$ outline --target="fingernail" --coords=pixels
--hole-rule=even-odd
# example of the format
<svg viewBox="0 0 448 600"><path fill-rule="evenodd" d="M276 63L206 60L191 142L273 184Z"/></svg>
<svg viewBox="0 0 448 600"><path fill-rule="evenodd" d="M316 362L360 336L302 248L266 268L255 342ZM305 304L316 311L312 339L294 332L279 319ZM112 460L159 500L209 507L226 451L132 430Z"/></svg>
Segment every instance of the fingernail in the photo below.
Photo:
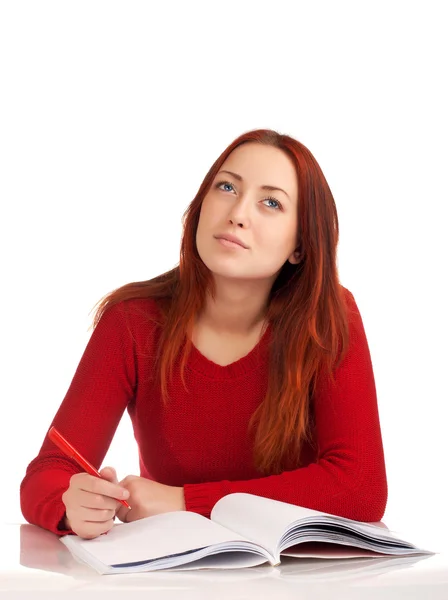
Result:
<svg viewBox="0 0 448 600"><path fill-rule="evenodd" d="M121 497L124 498L128 498L129 496L129 491L127 490L123 490L121 493Z"/></svg>

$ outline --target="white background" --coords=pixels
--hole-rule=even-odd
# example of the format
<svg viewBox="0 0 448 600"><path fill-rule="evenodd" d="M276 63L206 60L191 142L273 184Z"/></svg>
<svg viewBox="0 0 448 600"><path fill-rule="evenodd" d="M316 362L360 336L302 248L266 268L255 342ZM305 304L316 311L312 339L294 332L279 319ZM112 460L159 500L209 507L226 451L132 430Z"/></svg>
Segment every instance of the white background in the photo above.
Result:
<svg viewBox="0 0 448 600"><path fill-rule="evenodd" d="M389 499L384 522L392 528L406 531L425 515L428 524L415 526L443 544L446 533L447 341L447 113L446 70L448 51L443 2L275 1L178 2L14 1L0 3L0 165L2 294L1 363L2 416L0 420L1 468L0 519L10 522L22 521L18 489L28 463L36 456L48 426L67 390L92 331L93 305L108 292L129 282L147 280L178 263L182 215L214 160L235 137L252 128L273 128L306 144L321 166L336 200L340 223L339 268L342 284L353 293L362 315L373 363L388 471ZM104 463L116 466L119 477L138 472L137 451L126 412Z"/></svg>

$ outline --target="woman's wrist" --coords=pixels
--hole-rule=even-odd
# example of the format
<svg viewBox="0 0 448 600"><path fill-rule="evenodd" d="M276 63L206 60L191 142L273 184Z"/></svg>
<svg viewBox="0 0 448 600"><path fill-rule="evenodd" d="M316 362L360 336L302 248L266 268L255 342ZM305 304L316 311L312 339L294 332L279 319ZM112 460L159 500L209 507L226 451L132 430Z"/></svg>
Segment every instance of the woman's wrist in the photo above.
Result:
<svg viewBox="0 0 448 600"><path fill-rule="evenodd" d="M181 510L186 510L186 505L184 492L184 488L183 486L179 488L178 488L180 492L179 497L180 502Z"/></svg>

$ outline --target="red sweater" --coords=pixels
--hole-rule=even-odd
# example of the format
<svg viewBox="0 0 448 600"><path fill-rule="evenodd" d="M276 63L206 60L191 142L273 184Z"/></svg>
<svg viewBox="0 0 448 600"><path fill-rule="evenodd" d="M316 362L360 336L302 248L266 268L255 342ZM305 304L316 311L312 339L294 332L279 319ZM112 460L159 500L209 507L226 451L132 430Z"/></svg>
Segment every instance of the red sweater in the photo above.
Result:
<svg viewBox="0 0 448 600"><path fill-rule="evenodd" d="M160 329L145 318L145 313L158 310L154 300L142 299L122 301L106 311L93 331L64 399L52 422L95 467L100 467L125 409L130 416L139 450L141 476L172 486L183 486L187 509L209 517L213 505L222 497L232 492L247 492L362 521L377 521L383 517L387 498L387 483L375 385L370 354L361 317L353 296L346 290L354 314L350 322L350 346L346 356L336 372L335 384L321 382L313 399L315 424L314 443L303 448L304 466L278 475L260 476L253 464L251 443L247 432L249 419L263 398L267 387L268 343L271 333L270 326L254 350L230 365L222 366L208 360L194 345L185 372L188 395L181 382L178 361L173 383L169 388L170 400L165 408L162 403L160 392L152 380L152 364ZM64 456L46 436L38 455L28 466L20 491L22 513L27 521L60 535L69 532L57 528L65 512L61 496L68 487L71 476L81 470L74 461Z"/></svg>

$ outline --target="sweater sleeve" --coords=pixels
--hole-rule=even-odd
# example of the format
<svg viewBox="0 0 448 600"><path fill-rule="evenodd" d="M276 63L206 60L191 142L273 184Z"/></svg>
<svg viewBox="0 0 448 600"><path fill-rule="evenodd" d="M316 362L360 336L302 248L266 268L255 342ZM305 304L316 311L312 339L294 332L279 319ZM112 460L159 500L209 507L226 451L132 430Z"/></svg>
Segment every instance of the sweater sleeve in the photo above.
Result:
<svg viewBox="0 0 448 600"><path fill-rule="evenodd" d="M50 426L54 425L90 463L99 468L109 447L116 429L125 409L134 396L136 378L132 339L126 324L122 303L118 303L106 310L92 333L68 390ZM61 535L74 532L58 527L65 514L65 506L62 501L62 495L69 486L71 475L82 471L75 461L67 457L48 439L48 431L38 454L29 464L20 487L21 510L27 521Z"/></svg>
<svg viewBox="0 0 448 600"><path fill-rule="evenodd" d="M375 383L370 353L361 316L353 296L349 291L348 296L350 338L348 352L335 372L334 385L328 376L318 382L314 398L315 435L318 446L318 456L316 461L304 467L274 475L247 480L231 481L227 480L184 485L184 495L187 509L209 517L214 504L225 495L237 492L249 493L357 520L369 522L381 520L385 511L388 490Z"/></svg>

